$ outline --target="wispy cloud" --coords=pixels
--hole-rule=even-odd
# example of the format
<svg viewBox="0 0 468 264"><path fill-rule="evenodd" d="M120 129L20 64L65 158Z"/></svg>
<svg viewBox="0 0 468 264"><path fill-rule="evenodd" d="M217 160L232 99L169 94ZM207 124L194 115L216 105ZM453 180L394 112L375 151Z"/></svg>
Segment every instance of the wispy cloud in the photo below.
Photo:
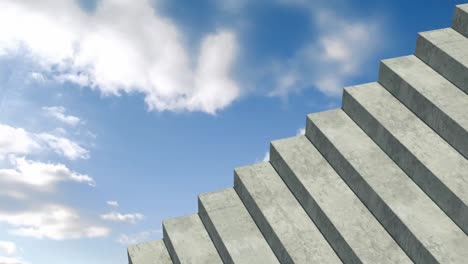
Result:
<svg viewBox="0 0 468 264"><path fill-rule="evenodd" d="M74 126L80 123L80 118L77 117L72 115L67 115L65 114L66 110L64 107L60 106L52 106L50 107L45 107L41 108L46 112L47 115L52 117L58 120L59 121L69 125Z"/></svg>
<svg viewBox="0 0 468 264"><path fill-rule="evenodd" d="M143 94L149 109L161 111L199 111L214 113L232 103L241 93L240 88L230 75L237 56L238 47L236 34L229 29L221 28L202 37L199 51L192 55L185 46L185 39L175 23L155 10L150 0L123 1L101 0L93 13L88 13L79 7L78 1L72 0L34 1L22 1L8 0L0 2L0 56L25 52L41 69L35 76L44 73L59 82L69 82L82 86L88 86L98 90L107 95L116 95L135 92Z"/></svg>
<svg viewBox="0 0 468 264"><path fill-rule="evenodd" d="M264 156L263 159L264 163L265 162L269 161L270 157L270 155L269 151L267 151Z"/></svg>
<svg viewBox="0 0 468 264"><path fill-rule="evenodd" d="M160 230L151 230L147 231L145 231L138 233L129 235L123 234L121 234L117 240L118 243L128 246L128 245L137 244L143 242L157 239L156 235L157 236L161 236L159 235L163 232Z"/></svg>
<svg viewBox="0 0 468 264"><path fill-rule="evenodd" d="M89 158L89 151L80 146L79 144L69 139L62 137L58 137L54 135L46 133L41 133L36 135L39 139L51 149L57 153L57 154L62 155L72 160L81 159L85 159Z"/></svg>
<svg viewBox="0 0 468 264"><path fill-rule="evenodd" d="M8 230L10 234L41 239L63 240L68 239L77 239L85 237L90 238L107 236L111 231L106 227L87 224L82 221L78 213L74 210L64 206L52 204L48 204L41 207L29 210L13 212L11 211L0 211L0 223L6 223L13 227Z"/></svg>
<svg viewBox="0 0 468 264"><path fill-rule="evenodd" d="M7 169L0 169L0 182L6 182L23 184L33 186L47 190L53 188L56 183L62 181L70 181L87 184L94 187L95 183L94 179L87 175L77 173L71 170L62 164L56 163L46 163L29 160L23 157L10 156L10 162L12 167Z"/></svg>
<svg viewBox="0 0 468 264"><path fill-rule="evenodd" d="M7 255L12 255L16 253L17 251L17 247L15 243L10 241L0 241L0 253Z"/></svg>
<svg viewBox="0 0 468 264"><path fill-rule="evenodd" d="M114 207L118 207L119 205L117 201L111 201L113 200L105 202L110 206Z"/></svg>
<svg viewBox="0 0 468 264"><path fill-rule="evenodd" d="M0 256L0 264L28 264L30 263L26 261L21 259L22 258L12 257L4 257Z"/></svg>
<svg viewBox="0 0 468 264"><path fill-rule="evenodd" d="M144 215L140 213L136 213L122 214L114 211L104 214L103 213L100 217L104 220L116 222L122 222L135 223L138 221L143 219L144 217Z"/></svg>

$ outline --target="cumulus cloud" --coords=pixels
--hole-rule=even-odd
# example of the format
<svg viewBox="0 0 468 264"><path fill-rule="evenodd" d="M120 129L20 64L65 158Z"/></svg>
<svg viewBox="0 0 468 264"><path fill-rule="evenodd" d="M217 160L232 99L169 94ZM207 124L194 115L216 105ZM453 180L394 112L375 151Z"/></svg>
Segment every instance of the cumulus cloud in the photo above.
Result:
<svg viewBox="0 0 468 264"><path fill-rule="evenodd" d="M127 246L144 242L157 239L157 234L159 237L162 232L161 230L148 230L150 231L145 231L138 233L129 235L123 234L121 234L117 240L117 242L123 245Z"/></svg>
<svg viewBox="0 0 468 264"><path fill-rule="evenodd" d="M114 211L115 212L110 212L106 214L102 214L100 217L104 220L116 222L122 222L135 223L138 221L143 219L144 217L144 215L139 213L123 214L119 213Z"/></svg>
<svg viewBox="0 0 468 264"><path fill-rule="evenodd" d="M342 16L332 11L318 8L307 1L297 0L291 1L281 1L286 4L298 6L309 9L313 21L317 28L316 38L312 39L300 49L296 51L295 55L285 62L278 63L272 67L272 73L275 77L275 87L269 95L278 96L283 96L293 91L311 86L329 96L341 96L342 88L347 85L346 80L358 74L362 67L367 62L382 48L382 42L378 41L383 38L383 27L380 21L373 19L356 20Z"/></svg>
<svg viewBox="0 0 468 264"><path fill-rule="evenodd" d="M41 108L46 112L47 115L52 117L58 120L59 121L69 125L74 126L80 123L80 118L77 117L72 115L67 115L65 114L66 110L64 107L60 106L52 106L50 107L45 107Z"/></svg>
<svg viewBox="0 0 468 264"><path fill-rule="evenodd" d="M0 55L25 53L37 63L45 74L60 82L69 82L99 90L106 95L119 95L123 93L142 93L150 110L191 111L199 111L214 113L232 103L240 94L240 88L229 75L235 61L238 48L235 34L231 30L222 29L204 36L201 41L200 49L196 55L189 54L183 35L172 21L158 13L148 0L100 0L91 14L81 9L76 0L57 0L23 1L8 0L0 2Z"/></svg>
<svg viewBox="0 0 468 264"><path fill-rule="evenodd" d="M297 130L296 135L297 136L301 135L305 135L305 128L301 128Z"/></svg>
<svg viewBox="0 0 468 264"><path fill-rule="evenodd" d="M17 249L17 248L16 244L10 241L0 241L0 253L7 255L12 255L16 253Z"/></svg>
<svg viewBox="0 0 468 264"><path fill-rule="evenodd" d="M119 205L117 201L107 201L106 203L110 206L114 207L118 207Z"/></svg>
<svg viewBox="0 0 468 264"><path fill-rule="evenodd" d="M263 160L264 162L268 162L270 158L270 154L269 151L267 151L264 156Z"/></svg>
<svg viewBox="0 0 468 264"><path fill-rule="evenodd" d="M36 209L16 212L6 211L0 210L0 223L6 223L13 227L7 231L11 234L42 239L62 240L69 239L90 238L107 236L111 231L106 227L87 224L81 221L80 217L76 211L67 207L59 205L49 204Z"/></svg>
<svg viewBox="0 0 468 264"><path fill-rule="evenodd" d="M0 169L0 182L6 182L22 184L45 189L48 190L54 186L57 182L66 181L71 181L81 183L85 183L91 186L95 187L95 181L90 176L74 172L62 164L54 163L45 163L29 160L23 157L10 156L10 162L13 168L4 169Z"/></svg>
<svg viewBox="0 0 468 264"><path fill-rule="evenodd" d="M89 151L80 146L78 143L64 137L57 136L47 133L32 133L22 128L18 128L3 124L0 123L0 159L4 159L9 154L30 154L36 151L47 149L50 149L56 152L57 154L62 155L72 160L89 158Z"/></svg>
<svg viewBox="0 0 468 264"><path fill-rule="evenodd" d="M28 264L30 263L23 260L20 258L10 257L6 257L0 256L0 264Z"/></svg>

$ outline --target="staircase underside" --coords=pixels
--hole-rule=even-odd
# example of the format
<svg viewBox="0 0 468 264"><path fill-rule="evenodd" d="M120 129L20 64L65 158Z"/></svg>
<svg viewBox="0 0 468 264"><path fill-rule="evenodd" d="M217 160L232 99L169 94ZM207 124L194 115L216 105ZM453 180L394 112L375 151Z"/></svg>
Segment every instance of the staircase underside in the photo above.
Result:
<svg viewBox="0 0 468 264"><path fill-rule="evenodd" d="M199 213L163 221L163 239L131 246L127 249L130 264L210 263L464 263L468 263L468 30L468 4L456 6L452 27L419 33L414 55L388 59L381 62L378 82L344 88L342 108L307 115L305 135L273 141L270 146L270 161L238 168L234 172L234 187L199 195Z"/></svg>

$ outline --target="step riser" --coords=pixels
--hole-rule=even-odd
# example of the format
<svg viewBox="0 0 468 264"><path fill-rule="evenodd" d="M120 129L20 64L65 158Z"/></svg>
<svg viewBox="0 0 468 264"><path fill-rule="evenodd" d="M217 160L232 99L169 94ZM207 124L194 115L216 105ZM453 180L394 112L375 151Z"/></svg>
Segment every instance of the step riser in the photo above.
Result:
<svg viewBox="0 0 468 264"><path fill-rule="evenodd" d="M362 263L351 248L333 225L326 215L311 196L309 194L280 155L273 145L270 145L270 162L287 185L313 221L317 226L343 262L348 263Z"/></svg>
<svg viewBox="0 0 468 264"><path fill-rule="evenodd" d="M343 109L366 134L405 172L429 197L466 233L468 233L468 216L465 210L460 210L465 207L463 202L444 184L419 160L387 130L357 101L344 89L343 98Z"/></svg>
<svg viewBox="0 0 468 264"><path fill-rule="evenodd" d="M222 240L207 213L204 207L202 202L198 198L198 207L199 215L204 225L220 256L224 263L229 264L235 263L234 262L229 253Z"/></svg>
<svg viewBox="0 0 468 264"><path fill-rule="evenodd" d="M415 55L427 64L432 68L454 84L463 91L468 94L468 70L466 66L459 62L454 58L450 56L428 40L419 33L417 40Z"/></svg>
<svg viewBox="0 0 468 264"><path fill-rule="evenodd" d="M453 21L452 26L453 30L454 29L466 37L468 37L468 6L466 3L465 5L461 5L456 7Z"/></svg>
<svg viewBox="0 0 468 264"><path fill-rule="evenodd" d="M406 226L385 203L379 196L358 173L354 168L333 145L328 139L308 117L306 128L306 135L331 165L378 220L401 247L415 263L439 263Z"/></svg>
<svg viewBox="0 0 468 264"><path fill-rule="evenodd" d="M440 109L427 99L393 70L384 63L380 63L379 78L379 83L397 98L407 107L420 118L466 158L468 158L468 132Z"/></svg>
<svg viewBox="0 0 468 264"><path fill-rule="evenodd" d="M179 264L181 263L174 248L174 247L171 242L167 233L166 229L163 224L163 240L165 244L168 251L170 257L173 263L174 264Z"/></svg>
<svg viewBox="0 0 468 264"><path fill-rule="evenodd" d="M245 186L237 173L235 171L234 180L234 188L252 217L255 222L278 259L282 263L294 263L291 257L275 233L270 225L253 198Z"/></svg>

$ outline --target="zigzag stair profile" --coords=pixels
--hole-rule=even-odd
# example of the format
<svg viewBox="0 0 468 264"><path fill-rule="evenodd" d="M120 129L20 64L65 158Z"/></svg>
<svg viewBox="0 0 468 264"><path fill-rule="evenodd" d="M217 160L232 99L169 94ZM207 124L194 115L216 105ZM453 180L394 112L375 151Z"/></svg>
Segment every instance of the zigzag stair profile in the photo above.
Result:
<svg viewBox="0 0 468 264"><path fill-rule="evenodd" d="M163 239L134 245L128 248L129 264L212 263L463 263L468 263L468 33L468 4L456 6L452 27L419 33L414 55L382 60L377 82L344 88L342 108L308 115L305 135L272 141L270 147L270 161L234 169L234 187L199 195L199 213L163 221Z"/></svg>

